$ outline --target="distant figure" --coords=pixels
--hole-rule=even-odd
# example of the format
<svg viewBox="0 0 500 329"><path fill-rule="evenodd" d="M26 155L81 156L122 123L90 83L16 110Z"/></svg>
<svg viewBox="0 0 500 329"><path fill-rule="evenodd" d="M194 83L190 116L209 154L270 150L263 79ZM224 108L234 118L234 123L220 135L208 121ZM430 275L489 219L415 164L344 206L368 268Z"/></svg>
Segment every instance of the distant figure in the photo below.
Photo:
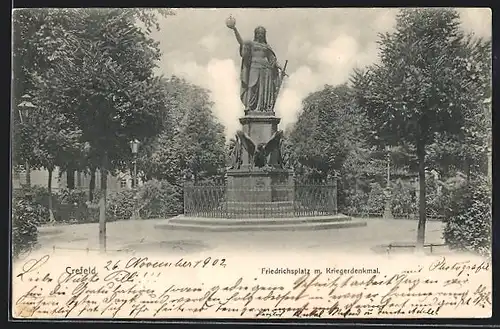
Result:
<svg viewBox="0 0 500 329"><path fill-rule="evenodd" d="M279 73L281 68L277 63L277 58L271 47L267 44L266 35L266 29L261 26L257 27L254 31L254 41L243 41L236 27L234 18L230 17L226 22L227 27L234 31L237 40L240 46L240 55L242 59L240 77L241 84L240 88L240 98L245 107L245 112L251 111L264 112L271 112L273 109L281 81L282 77Z"/></svg>

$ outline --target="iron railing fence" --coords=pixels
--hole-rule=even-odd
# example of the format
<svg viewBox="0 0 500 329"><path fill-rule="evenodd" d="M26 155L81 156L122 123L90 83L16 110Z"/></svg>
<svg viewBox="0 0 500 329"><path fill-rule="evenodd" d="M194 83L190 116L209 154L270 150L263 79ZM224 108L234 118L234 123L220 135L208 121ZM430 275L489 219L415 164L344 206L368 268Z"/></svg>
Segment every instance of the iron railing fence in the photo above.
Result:
<svg viewBox="0 0 500 329"><path fill-rule="evenodd" d="M184 187L184 212L185 216L216 218L256 218L303 217L332 215L337 214L337 185L334 181L311 184L298 183L290 185L273 185L267 188L263 187L241 187L235 188L227 185L209 184L204 185L191 183L186 183Z"/></svg>

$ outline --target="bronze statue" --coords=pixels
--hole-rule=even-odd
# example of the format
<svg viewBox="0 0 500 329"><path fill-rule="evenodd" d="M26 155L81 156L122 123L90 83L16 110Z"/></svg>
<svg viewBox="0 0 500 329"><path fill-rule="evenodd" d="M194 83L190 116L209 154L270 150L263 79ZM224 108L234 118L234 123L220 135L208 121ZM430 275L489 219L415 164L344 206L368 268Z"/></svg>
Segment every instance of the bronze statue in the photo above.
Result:
<svg viewBox="0 0 500 329"><path fill-rule="evenodd" d="M272 112L283 78L285 75L284 70L278 65L276 56L271 47L267 44L265 27L259 26L254 31L254 41L243 41L235 25L235 19L230 16L226 21L227 27L233 30L240 47L240 55L242 59L240 77L240 98L245 107L245 113L250 111L263 112Z"/></svg>
<svg viewBox="0 0 500 329"><path fill-rule="evenodd" d="M237 133L239 140L247 152L249 156L249 163L251 167L255 166L259 168L265 167L269 165L282 167L281 154L281 143L283 136L283 132L284 131L280 130L273 134L273 135L267 143L260 143L256 145L254 141L244 132L240 130Z"/></svg>

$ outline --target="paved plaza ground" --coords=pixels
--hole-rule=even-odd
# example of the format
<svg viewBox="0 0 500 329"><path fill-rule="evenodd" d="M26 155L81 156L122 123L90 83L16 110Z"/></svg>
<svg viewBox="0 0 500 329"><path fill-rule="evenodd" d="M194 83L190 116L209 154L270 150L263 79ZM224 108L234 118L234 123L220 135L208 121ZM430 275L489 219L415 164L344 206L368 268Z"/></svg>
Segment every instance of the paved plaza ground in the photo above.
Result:
<svg viewBox="0 0 500 329"><path fill-rule="evenodd" d="M154 227L165 220L133 220L112 222L107 224L107 250L126 250L138 252L161 252L165 251L184 254L203 251L236 249L256 251L276 251L285 250L290 251L297 250L320 251L331 250L366 253L375 253L374 248L381 245L392 243L413 243L416 238L417 220L395 220L367 218L367 226L363 227L307 231L210 232L174 231ZM41 228L39 240L41 248L54 250L75 249L99 249L98 237L99 227L98 223L85 224L59 225ZM426 228L426 243L443 243L442 234L443 222L429 221Z"/></svg>

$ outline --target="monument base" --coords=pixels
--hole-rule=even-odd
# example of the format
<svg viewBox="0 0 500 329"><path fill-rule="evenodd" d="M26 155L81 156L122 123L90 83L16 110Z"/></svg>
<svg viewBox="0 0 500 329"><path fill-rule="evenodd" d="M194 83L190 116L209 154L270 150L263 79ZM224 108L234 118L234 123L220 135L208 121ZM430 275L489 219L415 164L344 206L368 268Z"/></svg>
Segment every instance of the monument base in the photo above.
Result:
<svg viewBox="0 0 500 329"><path fill-rule="evenodd" d="M337 214L339 215L308 217L282 218L257 218L235 219L206 218L200 217L189 217L181 215L168 219L154 227L159 229L198 231L226 232L237 231L291 231L314 230L337 229L363 227L367 225L367 222L362 220L354 220L348 216Z"/></svg>
<svg viewBox="0 0 500 329"><path fill-rule="evenodd" d="M229 218L233 218L294 217L294 192L293 171L273 168L267 169L255 168L251 170L247 168L236 170L229 170L227 173L227 213Z"/></svg>
<svg viewBox="0 0 500 329"><path fill-rule="evenodd" d="M294 198L294 190L293 171L289 170L271 168L267 169L256 168L252 169L247 168L243 168L238 170L227 170L228 202L282 202L286 201L293 202Z"/></svg>

